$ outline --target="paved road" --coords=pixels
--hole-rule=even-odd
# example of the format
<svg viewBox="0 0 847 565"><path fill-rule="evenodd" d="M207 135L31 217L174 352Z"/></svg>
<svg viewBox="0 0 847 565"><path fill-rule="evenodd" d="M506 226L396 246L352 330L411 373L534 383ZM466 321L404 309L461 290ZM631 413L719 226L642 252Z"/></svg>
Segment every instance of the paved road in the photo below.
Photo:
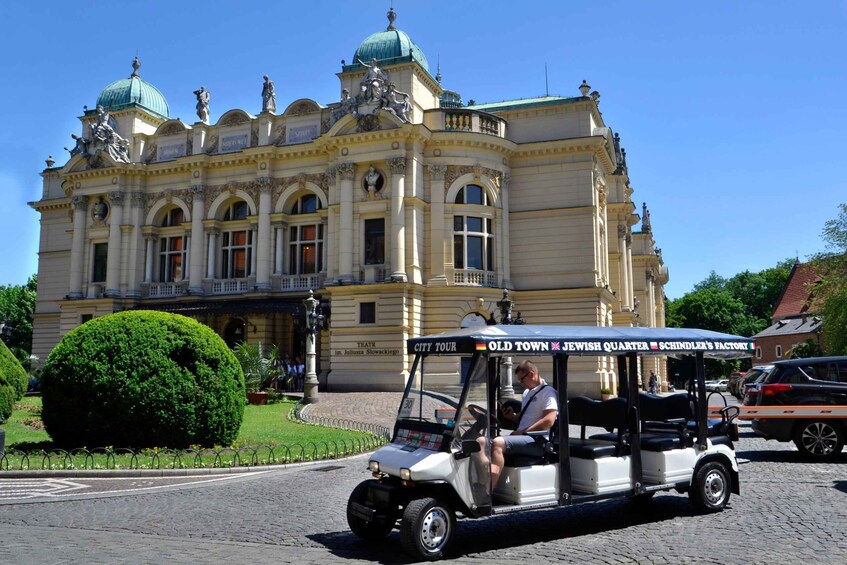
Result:
<svg viewBox="0 0 847 565"><path fill-rule="evenodd" d="M169 560L180 563L353 563L360 562L407 563L396 529L383 543L364 543L350 533L345 520L345 500L356 483L367 478L365 455L346 460L212 480L195 478L164 484L138 484L136 490L88 495L75 490L0 502L0 555L13 556L14 563L160 563ZM839 563L847 562L847 456L828 464L802 462L793 447L751 437L746 426L737 451L747 462L742 465L742 497L733 497L727 510L716 515L700 516L691 512L686 497L674 494L657 495L647 512L638 513L618 501L461 522L453 561L463 563L490 561L597 563ZM85 485L93 481L82 477L68 482Z"/></svg>

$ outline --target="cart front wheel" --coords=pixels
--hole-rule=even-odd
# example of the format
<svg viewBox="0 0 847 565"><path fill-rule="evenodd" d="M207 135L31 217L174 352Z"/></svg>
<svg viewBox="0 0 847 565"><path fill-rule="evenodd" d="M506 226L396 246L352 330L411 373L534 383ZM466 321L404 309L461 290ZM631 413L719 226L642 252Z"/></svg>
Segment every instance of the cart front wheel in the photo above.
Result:
<svg viewBox="0 0 847 565"><path fill-rule="evenodd" d="M371 481L364 481L355 487L348 500L347 511L347 520L352 532L360 538L367 540L375 540L385 538L393 529L395 520L390 518L384 519L380 519L370 522L358 516L354 511L353 503L365 504L367 497L368 486Z"/></svg>
<svg viewBox="0 0 847 565"><path fill-rule="evenodd" d="M695 475L694 481L689 491L689 497L692 504L697 508L706 512L715 512L723 510L730 498L731 486L731 477L725 465L721 462L713 461L702 466Z"/></svg>
<svg viewBox="0 0 847 565"><path fill-rule="evenodd" d="M402 543L405 551L419 558L426 560L437 560L443 556L454 536L456 521L454 512L445 501L435 498L422 498L414 500L408 504L404 512L400 528Z"/></svg>

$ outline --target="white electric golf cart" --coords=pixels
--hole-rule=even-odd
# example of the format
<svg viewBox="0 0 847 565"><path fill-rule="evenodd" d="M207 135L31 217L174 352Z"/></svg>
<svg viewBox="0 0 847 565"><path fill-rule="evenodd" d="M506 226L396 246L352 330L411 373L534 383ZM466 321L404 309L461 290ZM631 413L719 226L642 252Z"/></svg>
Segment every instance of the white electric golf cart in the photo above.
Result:
<svg viewBox="0 0 847 565"><path fill-rule="evenodd" d="M669 328L589 327L502 325L466 329L408 340L408 353L416 355L400 406L391 443L375 452L368 462L374 478L357 485L349 498L347 516L352 532L364 539L386 537L399 519L403 549L426 561L441 558L455 536L457 512L467 519L625 497L644 503L659 491L688 492L691 502L703 511L722 511L732 493L739 493L738 468L732 440L737 438L737 407L723 408L720 420L708 421L703 359L709 357L728 359L752 355L753 340L704 330ZM536 437L544 449L544 456L508 460L493 491L490 485L490 442L481 440L507 434L497 416L502 372L510 362L529 358L544 366L538 356L546 356L553 372L541 375L559 392L559 417L549 436ZM639 393L637 380L639 356L694 356L696 368L689 391L666 396ZM573 356L615 357L620 396L603 402L580 396L568 399L568 359ZM570 425L579 426L579 434L570 435ZM457 358L462 370L456 375Z"/></svg>

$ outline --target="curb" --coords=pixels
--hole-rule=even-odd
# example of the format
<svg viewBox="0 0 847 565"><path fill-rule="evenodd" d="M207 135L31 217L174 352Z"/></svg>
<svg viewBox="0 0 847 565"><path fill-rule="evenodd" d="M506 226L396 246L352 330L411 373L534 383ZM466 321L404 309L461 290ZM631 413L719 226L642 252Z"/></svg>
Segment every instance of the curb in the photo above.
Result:
<svg viewBox="0 0 847 565"><path fill-rule="evenodd" d="M349 460L368 455L374 451L373 450L337 458L275 465L211 468L161 469L137 469L93 470L89 469L79 470L40 470L18 471L0 471L0 479L41 478L124 478L147 477L181 477L204 476L233 475L291 469L295 468L322 465L331 462Z"/></svg>

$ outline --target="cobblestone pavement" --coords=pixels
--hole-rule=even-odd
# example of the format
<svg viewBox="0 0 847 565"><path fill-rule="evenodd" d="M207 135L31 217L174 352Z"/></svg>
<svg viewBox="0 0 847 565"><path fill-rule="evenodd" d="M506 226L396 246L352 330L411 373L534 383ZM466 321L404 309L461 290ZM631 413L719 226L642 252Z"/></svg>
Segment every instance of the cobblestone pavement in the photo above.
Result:
<svg viewBox="0 0 847 565"><path fill-rule="evenodd" d="M207 563L354 563L358 562L407 563L396 529L384 542L362 542L349 531L345 516L346 499L355 485L370 476L365 469L367 455L340 461L242 476L225 481L172 487L164 490L67 500L33 501L0 505L0 551L18 563L159 563L165 561ZM773 565L787 563L847 563L847 453L836 463L811 463L802 461L792 446L753 438L745 424L737 450L741 460L741 496L733 496L726 511L710 515L694 514L685 496L660 492L645 510L634 510L624 502L614 501L475 520L460 520L451 561L459 563L519 561L579 563L748 563ZM324 414L332 416L333 402L343 402L343 394L338 399L322 398ZM374 405L361 409L375 419Z"/></svg>

